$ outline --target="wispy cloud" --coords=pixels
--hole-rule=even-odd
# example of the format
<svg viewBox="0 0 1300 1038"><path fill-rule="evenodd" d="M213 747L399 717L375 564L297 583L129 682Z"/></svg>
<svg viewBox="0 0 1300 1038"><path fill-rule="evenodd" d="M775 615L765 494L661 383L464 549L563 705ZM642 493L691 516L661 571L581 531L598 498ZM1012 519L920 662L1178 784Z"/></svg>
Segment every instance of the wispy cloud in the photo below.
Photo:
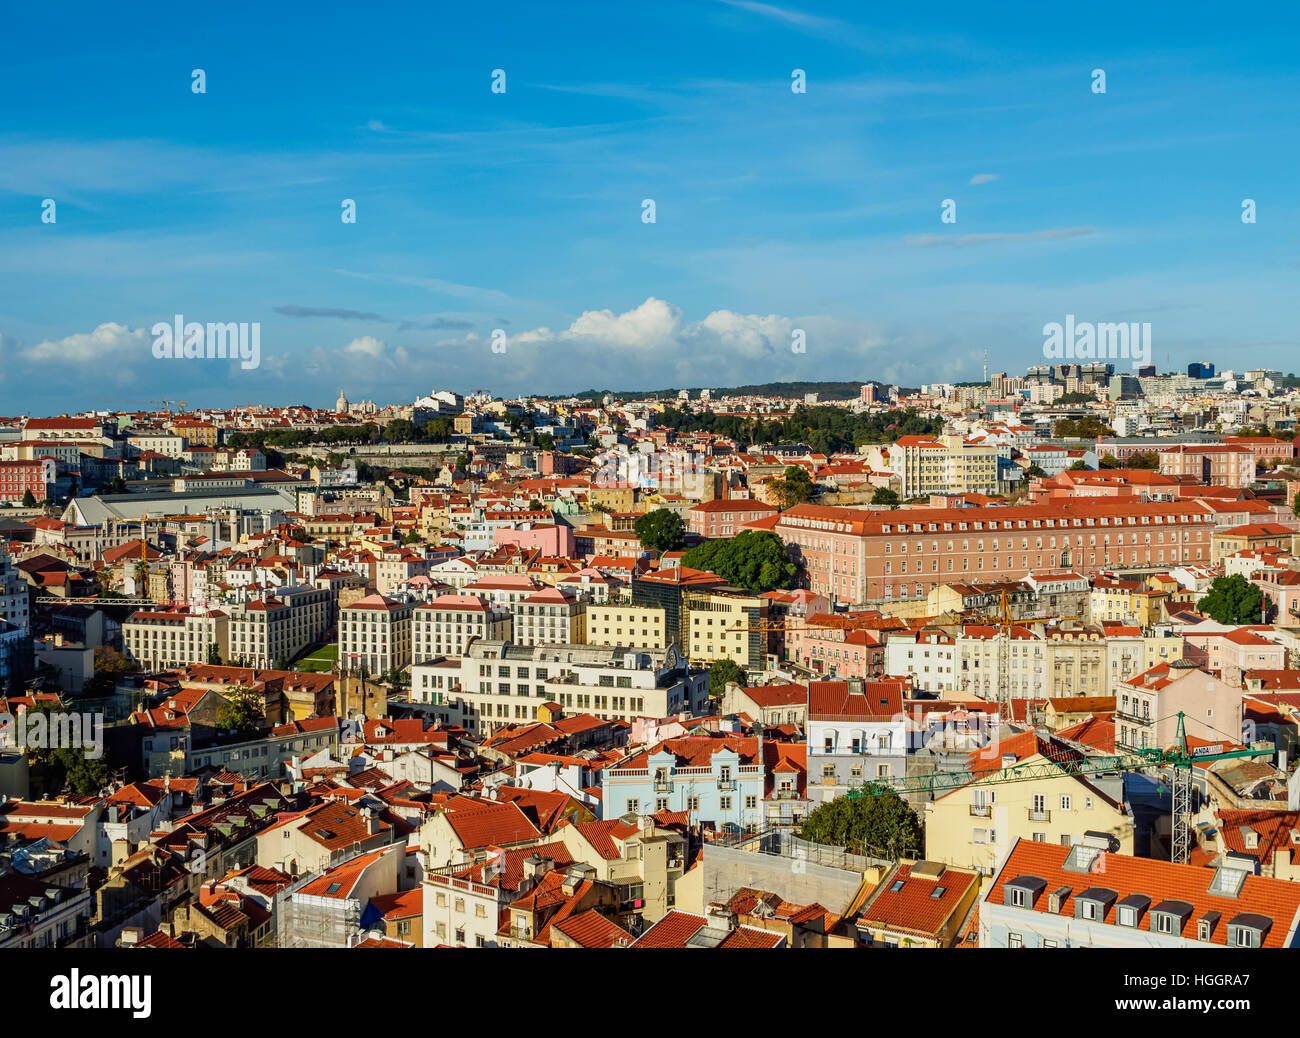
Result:
<svg viewBox="0 0 1300 1038"><path fill-rule="evenodd" d="M1087 226L1058 228L1026 232L1013 232L981 233L958 235L936 235L932 234L911 236L907 239L908 244L920 247L962 247L987 244L1055 240L1089 236L1095 233L1095 228Z"/></svg>
<svg viewBox="0 0 1300 1038"><path fill-rule="evenodd" d="M283 315L298 318L326 318L346 320L385 321L388 320L378 314L346 309L332 308L306 307L294 305L274 306L274 311Z"/></svg>
<svg viewBox="0 0 1300 1038"><path fill-rule="evenodd" d="M997 174L984 173L978 174L971 177L969 184L974 185L989 183L999 179Z"/></svg>
<svg viewBox="0 0 1300 1038"><path fill-rule="evenodd" d="M316 318L365 321L398 324L398 331L415 330L468 330L474 326L472 321L435 315L414 319L394 319L375 313L347 309L323 307L304 307L291 304L273 307L274 311L286 316L298 318Z"/></svg>

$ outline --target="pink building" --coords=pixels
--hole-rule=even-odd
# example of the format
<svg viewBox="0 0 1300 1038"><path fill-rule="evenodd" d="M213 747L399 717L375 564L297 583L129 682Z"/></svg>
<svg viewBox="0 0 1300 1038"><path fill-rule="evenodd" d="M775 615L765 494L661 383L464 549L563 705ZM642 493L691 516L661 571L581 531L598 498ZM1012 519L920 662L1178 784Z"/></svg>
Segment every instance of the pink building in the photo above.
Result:
<svg viewBox="0 0 1300 1038"><path fill-rule="evenodd" d="M1278 611L1274 617L1275 622L1288 625L1300 616L1300 571L1290 570L1270 570L1255 571L1251 579L1260 589L1269 605Z"/></svg>
<svg viewBox="0 0 1300 1038"><path fill-rule="evenodd" d="M820 614L809 617L805 624L791 626L786 635L785 658L807 668L816 674L832 675L838 678L878 678L884 675L884 639L882 631L873 629L864 620L831 614Z"/></svg>
<svg viewBox="0 0 1300 1038"><path fill-rule="evenodd" d="M494 543L497 547L513 545L523 548L540 550L546 556L569 558L577 558L574 532L571 527L559 524L525 524L517 528L498 528L494 533Z"/></svg>
<svg viewBox="0 0 1300 1038"><path fill-rule="evenodd" d="M756 499L718 499L699 504L688 510L687 527L689 532L711 539L730 537L740 532L743 524L776 515L779 509Z"/></svg>
<svg viewBox="0 0 1300 1038"><path fill-rule="evenodd" d="M1281 645L1271 641L1247 627L1239 627L1224 631L1202 632L1189 632L1184 635L1184 657L1203 669L1219 673L1225 683L1234 687L1240 687L1243 673L1248 670L1279 670L1285 668L1285 649Z"/></svg>

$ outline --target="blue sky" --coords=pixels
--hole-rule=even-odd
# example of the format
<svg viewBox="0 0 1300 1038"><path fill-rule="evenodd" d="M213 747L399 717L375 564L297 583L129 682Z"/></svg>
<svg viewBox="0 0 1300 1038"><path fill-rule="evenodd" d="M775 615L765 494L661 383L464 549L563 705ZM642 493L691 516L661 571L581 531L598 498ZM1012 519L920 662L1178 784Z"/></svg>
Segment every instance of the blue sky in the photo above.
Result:
<svg viewBox="0 0 1300 1038"><path fill-rule="evenodd" d="M317 5L133 5L128 13L88 4L9 11L0 61L0 414L45 413L164 396L197 404L332 401L339 389L386 404L442 387L512 393L818 379L878 379L906 384L979 377L986 347L991 370L1019 371L1042 359L1043 324L1064 319L1150 321L1156 362L1296 368L1300 217L1294 181L1300 130L1295 14L1282 7L1227 16L1207 5L1148 12L1127 4L1092 4L1069 11L1043 5L890 5L668 0L651 4L364 5L321 17ZM261 322L261 367L154 359L150 327L179 313L194 321ZM342 199L356 200L357 223L340 222ZM207 93L190 92L193 68L206 71ZM1257 224L1241 223L1244 198L1256 200ZM40 222L44 198L56 200L57 223ZM1106 70L1106 94L1091 92L1092 69ZM956 201L957 223L940 222L942 200ZM791 93L793 69L806 70L807 93ZM806 331L806 353L789 349L794 328ZM489 347L495 328L507 332L504 355ZM641 222L644 198L655 200L656 223ZM496 68L506 71L505 94L489 89Z"/></svg>

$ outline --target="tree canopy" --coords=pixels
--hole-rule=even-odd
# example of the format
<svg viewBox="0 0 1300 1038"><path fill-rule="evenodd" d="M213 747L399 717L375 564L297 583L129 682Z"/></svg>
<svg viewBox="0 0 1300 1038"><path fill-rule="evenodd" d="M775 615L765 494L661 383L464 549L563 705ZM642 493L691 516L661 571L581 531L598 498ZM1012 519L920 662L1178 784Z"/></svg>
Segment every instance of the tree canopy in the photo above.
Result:
<svg viewBox="0 0 1300 1038"><path fill-rule="evenodd" d="M807 502L812 497L813 485L810 475L805 468L795 465L788 465L785 470L782 477L769 482L769 486L775 498L775 505L782 510Z"/></svg>
<svg viewBox="0 0 1300 1038"><path fill-rule="evenodd" d="M783 542L771 531L745 530L735 537L708 542L688 550L682 557L682 566L716 573L733 585L758 592L792 588L797 568L790 560Z"/></svg>
<svg viewBox="0 0 1300 1038"><path fill-rule="evenodd" d="M1260 588L1239 573L1228 577L1218 577L1213 580L1208 594L1197 602L1197 610L1224 624L1239 624L1261 622L1262 616L1263 597Z"/></svg>
<svg viewBox="0 0 1300 1038"><path fill-rule="evenodd" d="M743 447L789 442L807 444L814 452L827 454L853 450L864 444L892 442L905 435L937 435L943 431L943 419L921 416L913 409L866 413L853 413L842 407L799 405L788 416L768 418L726 413L692 412L669 407L656 417L657 426L683 432L705 431L733 438Z"/></svg>
<svg viewBox="0 0 1300 1038"><path fill-rule="evenodd" d="M257 731L262 725L263 717L260 700L251 688L242 685L232 688L226 696L226 700L217 712L216 723L217 728L223 731L247 734Z"/></svg>
<svg viewBox="0 0 1300 1038"><path fill-rule="evenodd" d="M646 513L638 517L634 524L634 530L644 548L660 553L679 550L683 545L686 531L684 522L678 513L670 509L660 508Z"/></svg>
<svg viewBox="0 0 1300 1038"><path fill-rule="evenodd" d="M846 847L850 852L889 858L919 855L921 847L921 826L915 811L895 792L882 784L870 783L864 787L864 795L853 797L841 797L818 806L808 815L799 832L800 837L811 842Z"/></svg>
<svg viewBox="0 0 1300 1038"><path fill-rule="evenodd" d="M1114 429L1106 425L1098 418L1091 416L1085 416L1078 419L1061 419L1057 421L1053 430L1053 435L1057 437L1093 439L1103 436L1109 436L1114 435Z"/></svg>
<svg viewBox="0 0 1300 1038"><path fill-rule="evenodd" d="M724 695L726 686L730 682L734 682L744 687L746 679L743 669L733 660L729 658L714 660L709 667L709 693L711 698L719 699Z"/></svg>
<svg viewBox="0 0 1300 1038"><path fill-rule="evenodd" d="M895 506L899 504L900 500L898 494L892 489L888 487L879 487L874 492L870 502L872 505Z"/></svg>

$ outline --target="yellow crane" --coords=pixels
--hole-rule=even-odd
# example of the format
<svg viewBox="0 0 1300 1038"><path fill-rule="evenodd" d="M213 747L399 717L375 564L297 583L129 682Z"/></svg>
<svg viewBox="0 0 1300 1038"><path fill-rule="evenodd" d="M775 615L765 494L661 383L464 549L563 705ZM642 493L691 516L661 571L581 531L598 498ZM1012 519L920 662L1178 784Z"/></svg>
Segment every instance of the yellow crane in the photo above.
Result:
<svg viewBox="0 0 1300 1038"><path fill-rule="evenodd" d="M1045 623L1078 620L1076 616L1055 615L1022 617L1016 620L1012 617L1009 594L1004 586L1000 593L997 611L975 611L974 616L975 622L998 627L998 700L1001 717L1011 718L1010 652L1011 636L1013 628L1036 623Z"/></svg>
<svg viewBox="0 0 1300 1038"><path fill-rule="evenodd" d="M160 404L169 418L172 414L171 405L175 403L178 407L178 413L185 412L188 402L184 400L170 400L165 398L160 400L152 399L98 399L94 403L107 404L121 404L150 405L155 407Z"/></svg>

